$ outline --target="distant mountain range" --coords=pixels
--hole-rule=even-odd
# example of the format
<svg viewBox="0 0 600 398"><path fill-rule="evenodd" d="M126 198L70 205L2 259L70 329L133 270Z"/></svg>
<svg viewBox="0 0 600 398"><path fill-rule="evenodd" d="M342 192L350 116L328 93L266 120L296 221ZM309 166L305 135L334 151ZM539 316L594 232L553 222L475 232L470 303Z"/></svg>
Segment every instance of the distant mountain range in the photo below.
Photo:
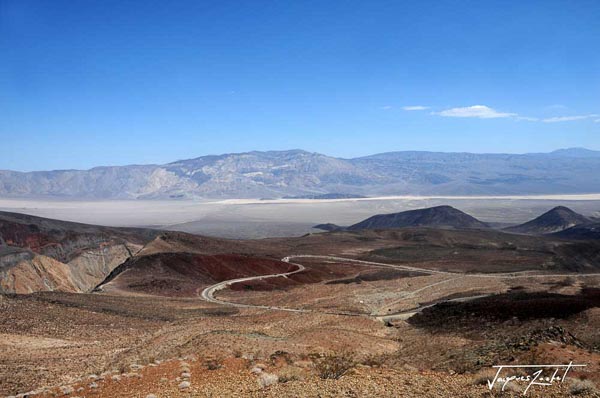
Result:
<svg viewBox="0 0 600 398"><path fill-rule="evenodd" d="M557 150L551 153L509 154L487 154L420 152L392 152L350 159L337 158L299 150L256 152L207 156L160 165L142 165L99 167L88 170L65 170L28 172L0 171L0 197L41 197L91 199L230 198L339 197L386 195L489 195L595 193L600 192L600 152L579 148Z"/></svg>

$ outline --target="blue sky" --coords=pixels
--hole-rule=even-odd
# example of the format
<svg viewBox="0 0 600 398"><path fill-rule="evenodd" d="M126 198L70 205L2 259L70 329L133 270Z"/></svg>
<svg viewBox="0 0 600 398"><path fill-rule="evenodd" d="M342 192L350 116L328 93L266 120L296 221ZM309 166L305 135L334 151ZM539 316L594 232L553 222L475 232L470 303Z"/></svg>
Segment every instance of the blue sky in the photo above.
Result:
<svg viewBox="0 0 600 398"><path fill-rule="evenodd" d="M0 0L0 169L33 170L165 162L211 154L257 150L300 148L348 158L393 150L417 150L522 153L578 146L600 150L600 2L593 0L563 1L223 1L62 1Z"/></svg>

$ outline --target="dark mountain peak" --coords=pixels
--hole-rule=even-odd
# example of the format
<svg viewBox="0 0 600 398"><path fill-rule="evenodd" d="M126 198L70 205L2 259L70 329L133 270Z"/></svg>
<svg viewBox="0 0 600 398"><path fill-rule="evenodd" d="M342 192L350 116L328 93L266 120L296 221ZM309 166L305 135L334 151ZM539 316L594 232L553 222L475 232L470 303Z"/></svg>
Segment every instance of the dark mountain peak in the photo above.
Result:
<svg viewBox="0 0 600 398"><path fill-rule="evenodd" d="M546 212L539 217L560 217L566 219L578 219L582 221L590 221L586 217L580 214L565 206L557 206Z"/></svg>
<svg viewBox="0 0 600 398"><path fill-rule="evenodd" d="M440 206L429 207L431 208L418 209L414 211L442 211L459 212L465 214L467 214L449 205L438 205Z"/></svg>
<svg viewBox="0 0 600 398"><path fill-rule="evenodd" d="M546 234L559 232L578 225L590 223L590 219L580 214L575 212L569 208L564 206L557 206L538 217L526 223L505 229L508 231L517 233L534 234Z"/></svg>
<svg viewBox="0 0 600 398"><path fill-rule="evenodd" d="M445 205L413 210L396 213L376 215L347 228L350 230L375 229L381 229L411 227L429 227L459 229L471 229L488 228L488 225L465 213L453 207Z"/></svg>
<svg viewBox="0 0 600 398"><path fill-rule="evenodd" d="M576 214L574 211L569 208L565 206L560 205L553 208L549 211L547 213L558 211L565 211Z"/></svg>

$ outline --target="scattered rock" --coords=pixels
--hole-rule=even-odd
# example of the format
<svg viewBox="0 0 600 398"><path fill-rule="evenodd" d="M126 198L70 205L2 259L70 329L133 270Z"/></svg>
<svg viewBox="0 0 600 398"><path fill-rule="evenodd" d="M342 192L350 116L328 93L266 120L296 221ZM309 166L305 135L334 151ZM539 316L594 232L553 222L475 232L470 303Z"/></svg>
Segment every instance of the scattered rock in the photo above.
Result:
<svg viewBox="0 0 600 398"><path fill-rule="evenodd" d="M180 383L179 386L178 386L180 390L185 390L189 388L190 388L191 384L189 381L184 381Z"/></svg>

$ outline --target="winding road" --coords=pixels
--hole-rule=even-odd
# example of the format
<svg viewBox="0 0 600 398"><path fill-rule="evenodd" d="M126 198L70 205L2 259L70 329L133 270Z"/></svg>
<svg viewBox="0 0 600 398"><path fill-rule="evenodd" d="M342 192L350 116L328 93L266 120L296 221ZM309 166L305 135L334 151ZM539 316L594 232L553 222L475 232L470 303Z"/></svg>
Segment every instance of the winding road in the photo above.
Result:
<svg viewBox="0 0 600 398"><path fill-rule="evenodd" d="M228 280L213 285L206 288L201 292L200 297L206 301L219 304L237 307L248 308L253 308L268 309L292 312L312 312L308 310L286 308L282 307L244 304L242 303L237 303L220 300L214 297L215 292L222 290L236 283L258 280L262 280L270 278L285 277L304 271L306 268L302 265L289 262L290 257L284 257L281 261L288 263L297 267L297 269L293 271L282 273L257 276L247 277Z"/></svg>
<svg viewBox="0 0 600 398"><path fill-rule="evenodd" d="M385 315L322 311L291 308L267 305L260 305L246 304L226 301L215 298L214 295L217 291L225 289L236 283L282 277L286 277L303 271L307 269L301 264L290 262L291 259L302 258L322 259L330 261L351 262L366 265L406 271L410 271L433 275L446 275L452 278L436 282L413 291L405 292L401 299L386 306L396 303L407 298L413 298L419 293L432 287L467 277L491 278L497 279L532 278L579 277L589 277L600 276L600 273L578 274L574 273L562 274L537 274L533 271L523 271L507 273L497 273L491 274L477 273L469 274L420 268L403 265L398 265L366 261L332 256L312 255L292 255L282 258L281 261L293 265L298 268L289 272L240 278L223 281L205 288L199 295L203 300L213 303L235 307L265 309L301 313L320 312L329 314L353 316L362 316L375 318L384 321L395 319L405 319L417 313L438 303L428 304L406 311L394 314ZM454 298L446 301L462 302L487 296L485 295Z"/></svg>

